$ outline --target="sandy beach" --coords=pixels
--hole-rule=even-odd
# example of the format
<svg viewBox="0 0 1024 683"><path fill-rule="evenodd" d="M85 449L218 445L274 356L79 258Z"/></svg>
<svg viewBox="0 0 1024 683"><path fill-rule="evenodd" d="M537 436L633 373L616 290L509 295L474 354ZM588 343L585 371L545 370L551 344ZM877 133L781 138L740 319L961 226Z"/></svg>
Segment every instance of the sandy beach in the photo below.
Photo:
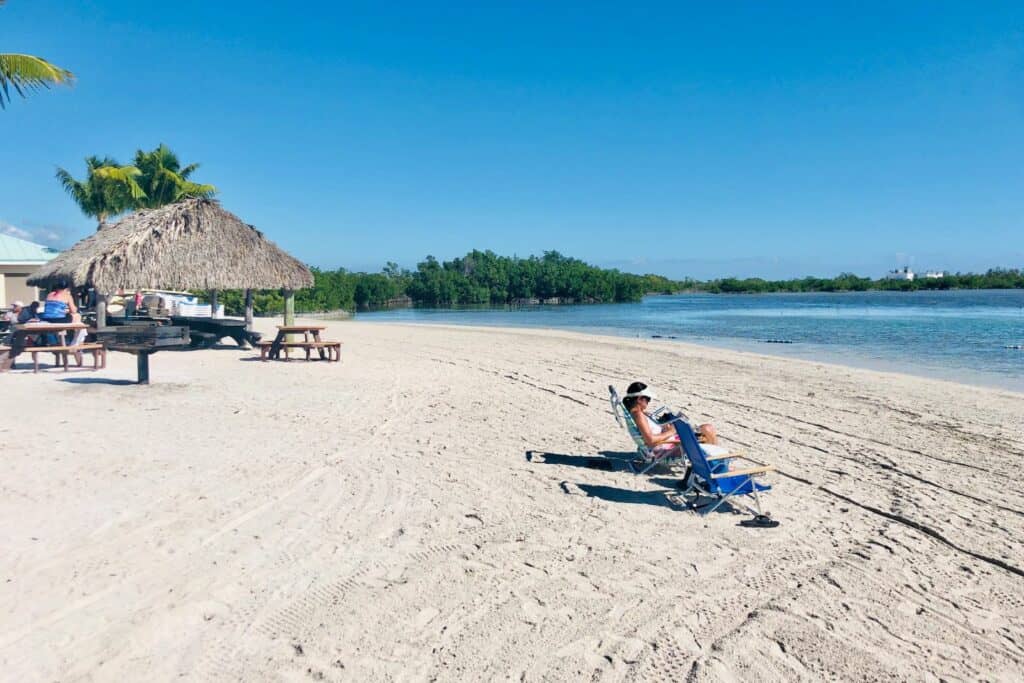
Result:
<svg viewBox="0 0 1024 683"><path fill-rule="evenodd" d="M0 517L0 678L13 681L655 680L660 681L1021 679L1024 646L1024 394L851 368L670 343L559 332L333 322L324 336L343 340L341 364L254 361L254 353L228 349L154 355L151 386L134 386L134 357L111 352L107 370L0 374L0 431L4 463ZM716 425L726 444L779 466L766 505L782 526L752 530L727 511L701 518L677 504L672 472L636 477L619 464L632 445L608 412L607 385L623 388L632 378L649 381L664 400Z"/></svg>

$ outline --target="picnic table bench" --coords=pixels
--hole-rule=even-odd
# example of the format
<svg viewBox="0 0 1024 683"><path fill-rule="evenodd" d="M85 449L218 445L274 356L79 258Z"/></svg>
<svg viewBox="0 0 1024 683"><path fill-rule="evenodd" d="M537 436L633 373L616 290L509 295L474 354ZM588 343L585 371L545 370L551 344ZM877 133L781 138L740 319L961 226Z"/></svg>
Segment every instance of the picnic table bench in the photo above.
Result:
<svg viewBox="0 0 1024 683"><path fill-rule="evenodd" d="M93 359L93 370L106 368L106 349L102 343L84 343L72 346L64 345L57 346L25 347L23 352L31 354L33 361L33 372L37 373L39 369L39 363L38 354L43 353L53 353L55 357L55 366L62 366L65 372L68 370L68 355L84 352L92 353ZM81 367L80 360L77 365Z"/></svg>
<svg viewBox="0 0 1024 683"><path fill-rule="evenodd" d="M63 367L64 371L68 370L68 354L75 354L81 368L81 362L77 354L85 352L93 354L93 370L106 368L106 347L101 343L86 343L70 346L66 342L66 333L89 329L84 323L28 323L23 325L13 325L11 335L11 346L7 351L8 356L6 362L7 367L13 367L15 357L21 353L31 353L33 361L33 373L39 372L39 354L53 353L55 357L55 366ZM55 335L60 339L58 345L38 346L28 346L27 341L30 336Z"/></svg>
<svg viewBox="0 0 1024 683"><path fill-rule="evenodd" d="M273 341L260 341L257 345L260 349L262 361L279 359L283 350L286 360L290 360L289 349L298 348L305 350L305 360L312 360L311 352L315 350L321 360L332 362L340 362L340 341L321 340L319 333L327 327L320 325L293 325L289 326L277 326L278 332ZM303 334L303 341L288 341L287 336L292 335Z"/></svg>

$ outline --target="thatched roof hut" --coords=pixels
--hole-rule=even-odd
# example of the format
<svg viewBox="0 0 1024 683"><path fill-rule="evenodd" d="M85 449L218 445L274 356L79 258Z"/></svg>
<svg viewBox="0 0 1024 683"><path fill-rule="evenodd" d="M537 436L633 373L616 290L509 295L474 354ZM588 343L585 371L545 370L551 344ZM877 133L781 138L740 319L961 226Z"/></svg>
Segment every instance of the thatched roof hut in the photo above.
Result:
<svg viewBox="0 0 1024 683"><path fill-rule="evenodd" d="M211 290L236 289L301 289L313 286L313 276L307 267L265 238L263 234L220 206L216 200L189 199L157 209L136 211L115 224L104 228L85 238L32 274L27 282L37 286L49 286L64 278L74 287L91 286L101 293L140 289Z"/></svg>

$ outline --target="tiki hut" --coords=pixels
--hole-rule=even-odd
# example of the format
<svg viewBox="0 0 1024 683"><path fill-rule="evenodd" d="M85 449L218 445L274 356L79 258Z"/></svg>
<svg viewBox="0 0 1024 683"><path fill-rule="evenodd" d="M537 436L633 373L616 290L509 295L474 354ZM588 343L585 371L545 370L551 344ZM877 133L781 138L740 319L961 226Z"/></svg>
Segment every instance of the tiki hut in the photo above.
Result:
<svg viewBox="0 0 1024 683"><path fill-rule="evenodd" d="M246 317L251 323L251 289L285 289L287 317L293 310L292 291L313 286L313 276L307 267L266 239L263 234L220 206L218 201L207 199L188 199L161 208L136 211L115 224L102 228L65 251L32 274L27 282L37 286L49 286L64 278L74 287L92 286L101 297L121 290L130 291L141 289L210 290L214 306L217 289L248 289ZM100 317L105 318L101 305Z"/></svg>

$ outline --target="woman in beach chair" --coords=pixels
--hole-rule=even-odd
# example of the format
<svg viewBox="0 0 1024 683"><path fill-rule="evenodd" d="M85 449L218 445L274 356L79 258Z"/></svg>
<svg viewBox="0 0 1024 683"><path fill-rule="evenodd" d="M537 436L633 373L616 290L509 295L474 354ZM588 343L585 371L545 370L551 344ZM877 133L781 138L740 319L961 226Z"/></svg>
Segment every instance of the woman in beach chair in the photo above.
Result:
<svg viewBox="0 0 1024 683"><path fill-rule="evenodd" d="M655 419L648 411L651 401L655 396L646 383L636 381L630 384L622 401L623 406L629 411L646 445L658 453L664 453L680 449L679 437L670 422L674 416L671 412L661 412L659 419ZM703 444L714 445L718 444L717 433L712 423L704 423L694 431L699 441Z"/></svg>

